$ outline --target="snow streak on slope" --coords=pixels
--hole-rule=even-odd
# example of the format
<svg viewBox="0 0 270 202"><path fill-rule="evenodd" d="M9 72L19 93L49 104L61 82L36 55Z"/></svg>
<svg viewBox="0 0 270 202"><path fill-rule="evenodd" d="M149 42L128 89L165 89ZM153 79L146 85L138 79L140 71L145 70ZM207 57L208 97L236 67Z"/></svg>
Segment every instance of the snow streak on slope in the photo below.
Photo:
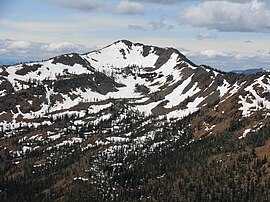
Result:
<svg viewBox="0 0 270 202"><path fill-rule="evenodd" d="M239 97L240 99L239 104L243 105L241 106L239 110L241 110L243 115L243 116L248 117L253 113L251 112L257 111L263 109L270 109L270 101L265 98L269 94L270 90L270 79L264 75L257 79L250 85L245 88L245 91L248 93L244 96L240 95ZM265 81L266 83L262 82Z"/></svg>
<svg viewBox="0 0 270 202"><path fill-rule="evenodd" d="M166 100L169 100L169 102L166 106L166 108L170 108L178 104L183 101L189 96L191 96L197 92L199 91L193 91L193 89L192 89L184 94L183 95L183 91L191 81L193 75L187 78L187 79L183 81L183 83L178 86L178 87L173 90L173 92L166 96L165 97ZM192 86L195 87L196 89L196 86Z"/></svg>
<svg viewBox="0 0 270 202"><path fill-rule="evenodd" d="M220 92L220 97L223 97L229 90L231 86L230 85L225 79L223 85L218 87L217 90L221 91Z"/></svg>
<svg viewBox="0 0 270 202"><path fill-rule="evenodd" d="M177 110L170 112L167 116L168 119L173 118L183 118L197 111L198 109L199 111L199 109L198 105L206 98L200 97L196 98L193 102L189 102L186 109Z"/></svg>

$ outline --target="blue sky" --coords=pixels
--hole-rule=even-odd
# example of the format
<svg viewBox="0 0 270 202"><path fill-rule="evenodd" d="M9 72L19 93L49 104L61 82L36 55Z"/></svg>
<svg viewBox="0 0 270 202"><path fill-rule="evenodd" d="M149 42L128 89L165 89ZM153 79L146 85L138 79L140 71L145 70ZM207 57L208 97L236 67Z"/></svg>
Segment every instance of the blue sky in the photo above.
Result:
<svg viewBox="0 0 270 202"><path fill-rule="evenodd" d="M119 39L126 39L136 42L165 47L175 47L197 64L205 64L223 70L242 69L260 67L270 70L270 1L264 0L193 1L182 0L55 0L0 0L0 64L6 64L45 59L64 53L75 52L84 53L108 45Z"/></svg>

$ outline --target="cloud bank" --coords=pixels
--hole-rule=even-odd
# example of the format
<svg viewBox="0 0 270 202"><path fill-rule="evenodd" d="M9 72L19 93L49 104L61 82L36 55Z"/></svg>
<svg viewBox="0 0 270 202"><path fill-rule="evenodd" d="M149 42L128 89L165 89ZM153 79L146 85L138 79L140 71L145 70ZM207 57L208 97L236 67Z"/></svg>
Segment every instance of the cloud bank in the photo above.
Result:
<svg viewBox="0 0 270 202"><path fill-rule="evenodd" d="M198 32L197 35L197 39L201 40L208 39L212 39L217 38L217 35L209 32Z"/></svg>
<svg viewBox="0 0 270 202"><path fill-rule="evenodd" d="M105 3L101 0L80 0L76 1L68 0L55 0L56 4L63 7L68 8L76 9L81 11L88 12L97 10L102 9L105 5Z"/></svg>
<svg viewBox="0 0 270 202"><path fill-rule="evenodd" d="M20 62L26 62L36 60L46 59L62 54L74 52L81 53L87 52L93 49L94 48L89 48L83 45L71 43L71 42L48 43L34 42L28 41L14 40L4 39L0 39L0 63L1 65L6 64L12 64ZM16 55L16 57L13 56Z"/></svg>
<svg viewBox="0 0 270 202"><path fill-rule="evenodd" d="M109 3L108 1L102 0L75 0L77 1L71 0L56 0L56 4L62 7L71 9L75 9L84 12L88 13L91 12L102 12L114 14L131 15L139 15L144 14L145 10L142 4L137 2L127 1L126 0L120 1L116 4Z"/></svg>
<svg viewBox="0 0 270 202"><path fill-rule="evenodd" d="M178 17L180 24L187 24L191 25L195 27L204 27L210 29L214 29L223 32L270 32L270 12L269 5L265 2L255 0L248 2L242 3L238 1L234 2L226 1L207 1L197 6L193 6L188 8L183 11L179 12Z"/></svg>
<svg viewBox="0 0 270 202"><path fill-rule="evenodd" d="M139 2L148 3L163 4L172 4L179 3L185 1L189 1L187 0L130 0L128 1L135 2Z"/></svg>
<svg viewBox="0 0 270 202"><path fill-rule="evenodd" d="M265 50L261 50L254 53L253 54L234 51L228 52L217 51L212 49L208 49L198 52L186 49L181 52L185 55L190 59L196 64L200 65L202 64L211 66L211 67L219 69L223 71L229 71L237 69L263 68L266 70L270 70L269 62L268 58L269 60L270 53Z"/></svg>

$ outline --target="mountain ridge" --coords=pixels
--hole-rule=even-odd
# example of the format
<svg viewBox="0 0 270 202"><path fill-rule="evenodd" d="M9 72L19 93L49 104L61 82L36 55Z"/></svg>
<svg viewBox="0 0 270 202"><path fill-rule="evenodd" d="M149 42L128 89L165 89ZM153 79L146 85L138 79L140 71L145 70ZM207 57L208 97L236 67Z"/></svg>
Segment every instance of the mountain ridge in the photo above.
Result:
<svg viewBox="0 0 270 202"><path fill-rule="evenodd" d="M262 68L250 68L252 69L238 70L233 70L230 72L241 74L249 75L258 73L262 72L266 72L267 71Z"/></svg>

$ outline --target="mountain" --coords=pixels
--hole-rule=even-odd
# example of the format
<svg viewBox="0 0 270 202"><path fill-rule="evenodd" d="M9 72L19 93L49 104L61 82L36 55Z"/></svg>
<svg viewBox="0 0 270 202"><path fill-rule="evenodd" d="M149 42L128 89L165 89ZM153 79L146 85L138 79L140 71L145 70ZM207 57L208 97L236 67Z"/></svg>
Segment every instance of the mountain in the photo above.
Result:
<svg viewBox="0 0 270 202"><path fill-rule="evenodd" d="M44 61L1 67L0 72L0 144L1 174L0 197L5 201L34 201L38 200L51 201L179 201L240 200L251 201L267 201L270 194L269 142L270 132L269 120L270 110L270 74L266 72L250 75L220 72L209 67L196 65L177 50L172 48L162 48L121 40L101 49L83 54L72 53L58 56Z"/></svg>
<svg viewBox="0 0 270 202"><path fill-rule="evenodd" d="M250 69L240 70L236 70L230 71L234 73L241 74L250 75L262 72L264 72L266 71L262 68L254 68Z"/></svg>

